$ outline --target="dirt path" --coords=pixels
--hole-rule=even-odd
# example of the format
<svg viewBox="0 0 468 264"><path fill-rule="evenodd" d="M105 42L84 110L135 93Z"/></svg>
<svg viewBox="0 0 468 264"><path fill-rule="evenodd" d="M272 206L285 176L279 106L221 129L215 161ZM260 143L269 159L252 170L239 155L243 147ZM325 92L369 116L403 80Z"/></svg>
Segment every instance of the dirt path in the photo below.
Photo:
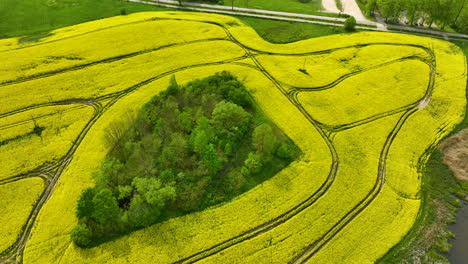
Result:
<svg viewBox="0 0 468 264"><path fill-rule="evenodd" d="M332 13L340 13L340 10L337 8L335 0L322 0L322 5L324 9L324 11Z"/></svg>
<svg viewBox="0 0 468 264"><path fill-rule="evenodd" d="M354 16L357 21L357 22L361 23L365 22L366 23L374 23L366 18L363 14L361 10L355 0L341 0L342 2L344 13Z"/></svg>

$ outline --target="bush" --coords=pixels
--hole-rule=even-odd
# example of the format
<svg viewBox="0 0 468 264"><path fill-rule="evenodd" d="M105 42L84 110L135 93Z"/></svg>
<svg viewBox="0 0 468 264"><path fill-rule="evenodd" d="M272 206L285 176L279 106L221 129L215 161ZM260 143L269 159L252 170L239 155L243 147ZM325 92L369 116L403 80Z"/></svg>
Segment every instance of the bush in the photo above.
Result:
<svg viewBox="0 0 468 264"><path fill-rule="evenodd" d="M355 18L352 16L348 17L345 21L344 25L344 29L349 32L351 32L355 30L356 22Z"/></svg>
<svg viewBox="0 0 468 264"><path fill-rule="evenodd" d="M92 234L87 225L83 224L78 224L80 225L75 226L72 231L71 234L71 238L73 242L77 245L81 247L88 247L90 244L92 240Z"/></svg>
<svg viewBox="0 0 468 264"><path fill-rule="evenodd" d="M276 151L276 155L280 158L286 160L293 160L297 155L297 150L295 146L295 145L290 144L286 143L282 143L277 149Z"/></svg>
<svg viewBox="0 0 468 264"><path fill-rule="evenodd" d="M224 187L227 193L231 193L236 192L244 186L247 182L244 176L239 169L234 171L232 171L225 176L224 181Z"/></svg>
<svg viewBox="0 0 468 264"><path fill-rule="evenodd" d="M120 14L123 15L127 15L127 12L125 8L124 8L120 10Z"/></svg>

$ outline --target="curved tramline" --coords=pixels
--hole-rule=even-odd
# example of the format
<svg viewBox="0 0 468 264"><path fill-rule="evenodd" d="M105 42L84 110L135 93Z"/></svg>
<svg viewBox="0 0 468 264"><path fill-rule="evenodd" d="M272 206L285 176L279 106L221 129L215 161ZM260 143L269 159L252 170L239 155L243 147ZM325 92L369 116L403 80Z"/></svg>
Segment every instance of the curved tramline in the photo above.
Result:
<svg viewBox="0 0 468 264"><path fill-rule="evenodd" d="M418 141L411 142L418 157L435 144L461 119L465 107L464 92L466 65L460 51L447 42L412 36L381 33L364 33L329 37L282 45L271 44L263 41L251 30L232 17L179 12L165 13L145 13L103 20L70 27L29 46L0 47L0 56L17 56L25 61L11 62L8 74L0 75L0 95L8 102L0 108L0 128L9 131L32 122L21 116L36 112L35 128L43 124L45 130L62 121L61 112L40 114L43 109L73 105L92 110L82 127L74 127L66 151L56 150L55 159L46 161L35 169L21 172L4 178L0 175L0 186L34 177L44 179L45 187L16 236L15 241L0 253L0 262L37 263L111 263L156 261L160 263L232 263L241 260L245 263L279 262L284 263L326 262L331 263L365 263L377 260L406 234L415 219L419 209L419 199L388 193L387 181L421 182L409 177L420 160L399 160L389 153L398 152L408 135L417 135ZM70 242L69 233L77 221L74 214L77 199L82 190L94 184L91 175L109 150L102 141L105 127L125 113L139 108L153 95L163 90L173 74L182 83L224 70L229 71L244 83L262 110L298 145L305 155L272 178L227 203L195 213L171 219L90 249L80 249ZM417 65L421 69L408 77L414 79L406 96L412 100L400 103L376 87L353 87L353 83L367 84L359 78L380 72L374 83L386 83L397 90L388 94L400 94L408 81L397 77L403 74L397 70L406 65ZM388 219L388 228L383 227L355 246L356 254L348 255L342 248L369 228L360 225L364 216L371 226L378 219ZM141 43L119 49L119 42L131 43L131 35L123 35L126 29L141 30L147 27L154 34L164 29L163 36L173 38L153 40L136 36ZM94 52L80 46L83 41L99 40L120 31L112 42L92 43ZM397 180L393 171L387 180L387 167L394 162L403 165ZM368 101L378 98L391 101L390 107L369 103L363 106L359 100ZM31 70L23 64L51 60L50 68L41 65ZM383 210L400 204L403 214L394 216ZM14 151L27 148L22 141L8 148ZM339 97L346 88L358 99ZM50 47L58 47L62 42L73 46L54 52ZM382 234L390 234L387 241L376 242ZM39 52L30 58L25 55L31 48ZM192 34L178 39L179 29ZM402 50L389 55L383 51L394 48ZM107 50L104 56L98 53L100 47ZM369 212L377 212L382 215L368 216ZM383 200L390 205L378 207ZM370 56L381 50L383 55ZM28 94L36 86L39 91ZM339 254L328 253L338 249Z"/></svg>

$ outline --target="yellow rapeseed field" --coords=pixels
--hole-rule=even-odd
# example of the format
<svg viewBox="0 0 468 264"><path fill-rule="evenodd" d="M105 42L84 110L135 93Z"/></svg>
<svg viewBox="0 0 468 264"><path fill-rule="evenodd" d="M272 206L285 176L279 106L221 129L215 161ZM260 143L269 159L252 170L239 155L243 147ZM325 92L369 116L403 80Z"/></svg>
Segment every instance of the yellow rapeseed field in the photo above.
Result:
<svg viewBox="0 0 468 264"><path fill-rule="evenodd" d="M0 180L20 174L29 172L46 163L52 163L62 158L68 151L80 132L91 118L94 112L92 107L80 105L72 105L68 106L50 106L33 109L5 117L0 119L0 130L2 134L0 141L12 140L6 144L0 147L0 158L2 166L0 168ZM35 125L43 129L39 134L32 133L35 126Z"/></svg>
<svg viewBox="0 0 468 264"><path fill-rule="evenodd" d="M0 251L3 251L13 244L16 240L31 211L34 204L43 190L44 186L44 181L40 178L30 178L2 185L0 185L0 233L2 234L0 237Z"/></svg>
<svg viewBox="0 0 468 264"><path fill-rule="evenodd" d="M280 45L265 42L253 30L232 17L199 13L171 12L152 12L110 18L57 30L37 43L20 43L15 39L0 40L0 51L0 96L4 101L0 107L0 188L12 193L23 193L25 188L34 189L20 202L9 195L0 197L0 204L9 204L3 210L11 217L21 215L16 222L5 226L10 234L0 244L14 244L27 215L43 186L24 177L47 172L50 178L46 183L51 191L45 204L39 204L40 213L32 218L33 226L26 241L17 248L24 263L246 263L373 263L404 237L415 221L420 205L421 169L431 149L462 119L465 108L466 61L460 50L452 44L439 40L400 34L366 32L331 36ZM181 84L224 70L231 72L246 86L260 107L300 148L303 155L275 176L229 202L202 211L168 220L89 249L81 249L72 243L69 235L76 222L76 202L83 189L94 185L92 173L97 170L110 148L103 142L107 126L130 112L136 112L153 96L166 88L172 75ZM10 251L0 252L0 259L17 258ZM37 127L44 129L38 134Z"/></svg>

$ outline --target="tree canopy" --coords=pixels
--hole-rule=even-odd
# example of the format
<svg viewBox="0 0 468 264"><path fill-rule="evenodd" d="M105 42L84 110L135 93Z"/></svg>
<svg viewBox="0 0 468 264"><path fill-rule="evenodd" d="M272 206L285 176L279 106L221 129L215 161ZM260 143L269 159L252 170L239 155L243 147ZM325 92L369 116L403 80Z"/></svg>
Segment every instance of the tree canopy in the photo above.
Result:
<svg viewBox="0 0 468 264"><path fill-rule="evenodd" d="M78 201L76 215L80 222L73 230L71 237L78 246L87 247L136 229L145 227L168 218L200 210L212 205L226 201L270 177L283 168L300 154L297 147L261 112L243 85L228 72L222 72L202 80L195 80L184 86L179 85L173 76L170 81L169 87L159 95L154 97L135 115L125 116L123 120L111 123L106 141L111 149L98 171L95 172L96 186L83 191Z"/></svg>

